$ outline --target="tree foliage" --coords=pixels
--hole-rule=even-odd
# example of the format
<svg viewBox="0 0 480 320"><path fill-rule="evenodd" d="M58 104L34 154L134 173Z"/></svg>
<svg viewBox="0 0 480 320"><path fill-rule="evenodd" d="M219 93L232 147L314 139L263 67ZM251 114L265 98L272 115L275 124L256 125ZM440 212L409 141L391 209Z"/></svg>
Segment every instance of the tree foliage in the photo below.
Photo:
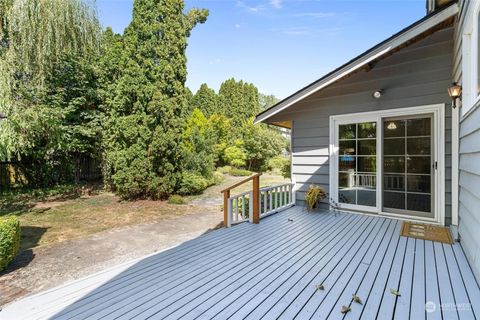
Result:
<svg viewBox="0 0 480 320"><path fill-rule="evenodd" d="M232 126L240 126L247 120L254 116L260 111L259 102L259 96L258 89L253 84L247 83L241 80L237 82L236 80L232 78L222 83L218 94L219 112L232 120Z"/></svg>
<svg viewBox="0 0 480 320"><path fill-rule="evenodd" d="M214 90L209 88L207 84L203 83L199 89L193 97L191 103L191 108L198 108L202 113L208 117L219 112L218 107L218 102L217 96Z"/></svg>
<svg viewBox="0 0 480 320"><path fill-rule="evenodd" d="M246 173L250 170L265 170L269 159L280 153L285 146L285 141L279 133L265 125L253 126L252 117L278 100L273 96L260 94L253 84L231 78L221 84L218 94L204 83L194 95L185 85L187 73L186 58L187 41L193 28L207 19L208 11L195 8L184 12L184 0L134 0L132 21L122 34L115 34L109 27L102 33L93 0L0 0L0 111L8 116L8 120L0 122L0 160L17 160L26 180L36 187L57 183L77 181L80 164L84 159L101 159L104 183L124 198L166 198L174 193L185 194L198 193L208 186L221 180L222 175L214 171L217 166L232 165L239 172Z"/></svg>
<svg viewBox="0 0 480 320"><path fill-rule="evenodd" d="M276 96L272 95L267 95L260 93L259 96L259 103L261 111L262 111L269 108L273 106L279 102L279 100Z"/></svg>
<svg viewBox="0 0 480 320"><path fill-rule="evenodd" d="M243 128L242 133L244 144L244 149L246 150L247 166L248 170L260 171L265 170L268 160L281 153L281 151L286 147L286 140L278 131L270 129L268 125L262 124L253 125L253 119L250 120L245 122Z"/></svg>
<svg viewBox="0 0 480 320"><path fill-rule="evenodd" d="M105 177L107 182L123 196L128 198L149 196L155 198L164 198L177 189L180 183L183 169L182 121L187 105L187 92L185 88L186 74L186 54L187 40L193 27L198 23L203 23L209 13L205 10L193 9L186 13L183 12L184 5L183 0L162 1L154 0L135 0L132 21L125 31L120 45L115 36L110 35L112 47L108 49L118 63L117 77L113 81L113 85L107 85L107 89L115 93L106 100L107 118L105 147ZM128 138L121 135L124 131L129 132Z"/></svg>
<svg viewBox="0 0 480 320"><path fill-rule="evenodd" d="M16 0L1 2L0 11L2 19L0 31L0 112L8 116L8 120L0 122L0 160L17 159L32 184L46 184L64 179L70 179L74 174L63 161L74 157L71 151L80 152L82 148L79 144L89 144L88 138L84 141L79 141L91 134L92 128L98 125L98 119L92 119L92 114L87 115L84 111L96 107L94 95L95 87L93 72L89 65L98 54L100 39L100 27L93 5L81 0Z"/></svg>

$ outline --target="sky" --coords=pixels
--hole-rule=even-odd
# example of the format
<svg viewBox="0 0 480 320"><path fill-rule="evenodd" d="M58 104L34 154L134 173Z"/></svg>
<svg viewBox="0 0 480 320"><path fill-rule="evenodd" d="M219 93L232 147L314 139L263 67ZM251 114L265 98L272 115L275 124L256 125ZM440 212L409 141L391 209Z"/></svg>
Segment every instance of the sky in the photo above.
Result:
<svg viewBox="0 0 480 320"><path fill-rule="evenodd" d="M209 10L209 16L206 23L197 25L191 34L187 51L188 67L187 85L194 93L203 82L217 91L224 80L232 78L254 83L263 94L273 94L279 98L284 98L312 82L426 15L425 0L226 0L186 0L186 10L193 7L205 8ZM96 0L100 19L103 27L111 26L116 33L121 33L131 20L133 0Z"/></svg>

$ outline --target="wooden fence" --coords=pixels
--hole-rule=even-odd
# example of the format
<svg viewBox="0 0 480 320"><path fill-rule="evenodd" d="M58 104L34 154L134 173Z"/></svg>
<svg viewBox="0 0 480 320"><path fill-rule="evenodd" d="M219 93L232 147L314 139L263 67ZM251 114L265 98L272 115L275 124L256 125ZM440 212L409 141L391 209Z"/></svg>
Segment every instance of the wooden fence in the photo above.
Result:
<svg viewBox="0 0 480 320"><path fill-rule="evenodd" d="M72 183L91 182L95 182L100 181L102 177L101 166L101 160L85 157L77 159L73 174L72 175ZM27 178L22 173L21 167L19 163L15 162L3 161L5 162L0 162L0 193L4 192L18 186L28 186L29 182Z"/></svg>

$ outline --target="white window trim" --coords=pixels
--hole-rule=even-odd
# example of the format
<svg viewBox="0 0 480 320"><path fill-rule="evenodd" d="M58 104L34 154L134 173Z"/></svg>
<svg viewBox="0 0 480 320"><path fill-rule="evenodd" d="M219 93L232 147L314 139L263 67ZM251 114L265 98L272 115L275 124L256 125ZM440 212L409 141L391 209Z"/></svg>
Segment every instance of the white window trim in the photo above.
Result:
<svg viewBox="0 0 480 320"><path fill-rule="evenodd" d="M467 14L462 40L462 102L461 106L462 110L462 116L466 115L480 102L480 94L478 90L479 86L478 63L480 53L478 49L479 45L478 41L479 33L478 17L480 13L480 1L472 1L471 14Z"/></svg>
<svg viewBox="0 0 480 320"><path fill-rule="evenodd" d="M330 159L329 174L329 193L331 197L338 205L342 209L370 213L406 220L410 220L434 223L441 225L445 225L445 104L432 105L367 112L338 115L334 115L330 116L329 161ZM437 161L438 170L435 171L435 181L433 188L435 195L433 211L435 215L431 218L416 217L405 215L388 213L382 210L381 199L381 183L377 183L377 207L356 206L345 204L340 204L338 200L338 147L337 143L338 131L338 125L344 123L377 121L377 123L381 123L382 118L422 114L433 113L433 134L435 135L434 156L434 160ZM382 178L382 168L380 155L383 153L382 147L382 143L377 143L377 175ZM377 126L377 139L381 139L381 126Z"/></svg>

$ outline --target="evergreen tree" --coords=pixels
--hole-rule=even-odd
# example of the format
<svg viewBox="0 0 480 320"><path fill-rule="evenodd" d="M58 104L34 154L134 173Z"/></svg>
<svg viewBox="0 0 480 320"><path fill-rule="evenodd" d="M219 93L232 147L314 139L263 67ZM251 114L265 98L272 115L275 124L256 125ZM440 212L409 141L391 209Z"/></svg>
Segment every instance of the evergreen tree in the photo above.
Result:
<svg viewBox="0 0 480 320"><path fill-rule="evenodd" d="M271 107L279 102L279 99L273 95L267 95L260 93L259 95L259 99L260 109L263 110L267 109Z"/></svg>
<svg viewBox="0 0 480 320"><path fill-rule="evenodd" d="M242 126L245 121L254 116L260 111L259 102L259 96L258 89L252 84L241 81L238 82L232 78L222 83L219 92L219 111L232 120L232 124L236 127Z"/></svg>
<svg viewBox="0 0 480 320"><path fill-rule="evenodd" d="M193 97L191 104L193 108L198 108L204 115L208 117L214 114L218 113L218 109L217 96L214 90L209 88L207 84L203 83L199 89Z"/></svg>
<svg viewBox="0 0 480 320"><path fill-rule="evenodd" d="M167 196L179 186L183 168L182 119L187 108L187 92L185 87L186 75L186 55L187 39L197 23L204 23L208 14L207 10L192 9L187 13L183 13L184 5L183 0L134 0L133 19L123 35L123 53L117 53L120 67L120 74L113 88L114 96L105 102L109 115L106 125L105 154L106 178L121 195L128 198L148 196L154 198L162 198Z"/></svg>

